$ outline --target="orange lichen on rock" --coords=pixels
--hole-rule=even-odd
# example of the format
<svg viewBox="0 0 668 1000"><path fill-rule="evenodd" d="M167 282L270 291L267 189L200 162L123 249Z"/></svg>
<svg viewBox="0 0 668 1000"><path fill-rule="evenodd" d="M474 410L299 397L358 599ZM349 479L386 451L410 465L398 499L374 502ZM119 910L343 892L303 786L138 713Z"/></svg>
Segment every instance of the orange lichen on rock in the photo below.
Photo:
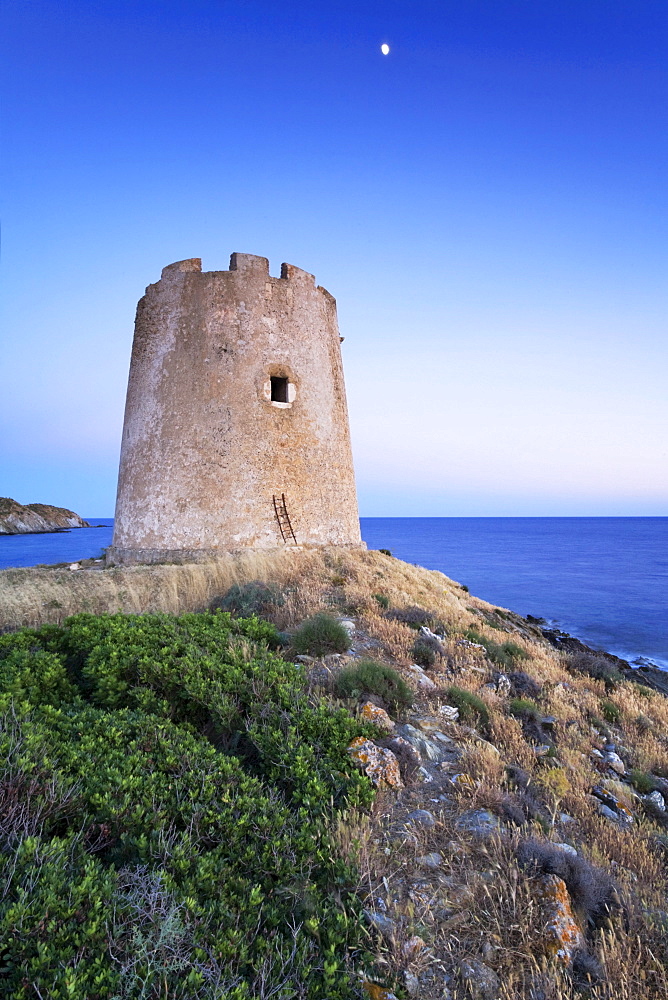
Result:
<svg viewBox="0 0 668 1000"><path fill-rule="evenodd" d="M390 750L378 747L372 742L362 737L356 737L348 747L348 751L376 787L381 787L385 786L399 789L403 787L397 758Z"/></svg>
<svg viewBox="0 0 668 1000"><path fill-rule="evenodd" d="M395 724L386 711L368 700L362 707L360 711L361 718L365 721L373 723L384 731L389 732L395 729Z"/></svg>
<svg viewBox="0 0 668 1000"><path fill-rule="evenodd" d="M365 981L362 984L364 991L371 1000L397 1000L396 994L376 983Z"/></svg>
<svg viewBox="0 0 668 1000"><path fill-rule="evenodd" d="M550 957L556 959L566 965L570 963L574 952L582 944L582 933L575 919L566 883L558 876L551 874L542 877L537 883L536 894L539 901L544 920L541 942L542 950Z"/></svg>

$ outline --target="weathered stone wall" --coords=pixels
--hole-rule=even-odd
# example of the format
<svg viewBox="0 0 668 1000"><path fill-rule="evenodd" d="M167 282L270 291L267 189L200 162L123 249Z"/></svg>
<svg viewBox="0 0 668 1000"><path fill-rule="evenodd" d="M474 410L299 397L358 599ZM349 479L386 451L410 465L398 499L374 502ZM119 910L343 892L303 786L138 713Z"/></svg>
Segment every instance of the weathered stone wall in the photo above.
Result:
<svg viewBox="0 0 668 1000"><path fill-rule="evenodd" d="M335 300L308 272L283 264L280 278L270 277L266 258L233 253L229 271L203 272L198 258L166 266L158 283L149 286L138 306L123 435L114 538L110 558L113 562L195 559L245 547L273 547L283 544L272 500L284 494L298 545L361 545ZM287 379L287 402L271 401L271 376Z"/></svg>

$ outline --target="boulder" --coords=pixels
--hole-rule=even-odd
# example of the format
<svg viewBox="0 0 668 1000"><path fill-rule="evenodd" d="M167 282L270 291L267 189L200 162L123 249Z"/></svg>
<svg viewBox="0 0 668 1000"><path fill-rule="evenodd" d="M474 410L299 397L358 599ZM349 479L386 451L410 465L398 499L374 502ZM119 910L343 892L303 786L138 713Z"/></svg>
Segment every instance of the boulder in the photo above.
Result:
<svg viewBox="0 0 668 1000"><path fill-rule="evenodd" d="M464 959L460 964L459 968L460 974L470 996L476 1000L499 1000L501 988L500 980L493 970L479 959Z"/></svg>
<svg viewBox="0 0 668 1000"><path fill-rule="evenodd" d="M420 982L417 976L412 972L408 970L404 970L403 975L405 989L410 997L419 997L420 989Z"/></svg>
<svg viewBox="0 0 668 1000"><path fill-rule="evenodd" d="M428 738L416 728L409 724L406 724L398 728L397 733L404 739L422 756L420 757L435 763L439 763L447 758L448 752L444 743L439 744L433 740Z"/></svg>
<svg viewBox="0 0 668 1000"><path fill-rule="evenodd" d="M598 810L600 814L613 819L618 822L629 824L633 824L633 815L626 805L615 795L602 786L598 785L592 788L592 794L599 802Z"/></svg>
<svg viewBox="0 0 668 1000"><path fill-rule="evenodd" d="M563 842L554 842L553 846L564 852L569 854L573 856L577 856L577 850L571 845L567 843Z"/></svg>
<svg viewBox="0 0 668 1000"><path fill-rule="evenodd" d="M431 852L417 858L417 863L420 867L434 870L440 867L443 859L441 854L438 852Z"/></svg>
<svg viewBox="0 0 668 1000"><path fill-rule="evenodd" d="M390 732L394 730L395 724L386 711L369 701L367 701L362 706L360 710L360 715L363 720L367 722L371 722L385 732Z"/></svg>
<svg viewBox="0 0 668 1000"><path fill-rule="evenodd" d="M471 810L461 814L456 821L455 825L458 830L470 833L477 837L486 838L498 832L500 828L500 822L497 816L488 810Z"/></svg>
<svg viewBox="0 0 668 1000"><path fill-rule="evenodd" d="M498 673L494 679L493 686L497 694L504 697L510 696L511 688L511 682L508 676L503 673Z"/></svg>
<svg viewBox="0 0 668 1000"><path fill-rule="evenodd" d="M664 797L659 790L655 790L646 796L646 801L654 806L658 811L663 812L667 811Z"/></svg>
<svg viewBox="0 0 668 1000"><path fill-rule="evenodd" d="M543 876L535 882L535 892L542 915L540 949L546 956L564 965L570 965L574 953L582 944L583 938L582 933L573 913L570 897L565 881L557 875L551 874Z"/></svg>
<svg viewBox="0 0 668 1000"><path fill-rule="evenodd" d="M348 751L356 762L376 787L387 787L399 789L403 787L399 765L397 759L391 750L377 747L373 742L362 737L356 737L348 747Z"/></svg>
<svg viewBox="0 0 668 1000"><path fill-rule="evenodd" d="M459 709L450 705L442 705L439 709L439 714L443 716L448 722L457 722L459 718Z"/></svg>
<svg viewBox="0 0 668 1000"><path fill-rule="evenodd" d="M435 818L429 810L421 809L416 809L407 815L408 822L409 821L416 825L428 828L433 828L436 824Z"/></svg>
<svg viewBox="0 0 668 1000"><path fill-rule="evenodd" d="M393 942L396 934L396 926L394 921L385 915L372 910L365 909L363 912L365 918L378 932L387 942Z"/></svg>
<svg viewBox="0 0 668 1000"><path fill-rule="evenodd" d="M618 774L622 775L625 774L626 769L623 761L617 753L613 751L607 751L604 756L604 760L607 765Z"/></svg>
<svg viewBox="0 0 668 1000"><path fill-rule="evenodd" d="M420 690L425 693L429 693L434 691L437 689L437 685L430 679L422 668L416 664L411 664L409 668L411 675L416 682Z"/></svg>
<svg viewBox="0 0 668 1000"><path fill-rule="evenodd" d="M466 792L470 793L476 791L476 783L472 777L465 773L456 773L449 776L449 780L458 791Z"/></svg>

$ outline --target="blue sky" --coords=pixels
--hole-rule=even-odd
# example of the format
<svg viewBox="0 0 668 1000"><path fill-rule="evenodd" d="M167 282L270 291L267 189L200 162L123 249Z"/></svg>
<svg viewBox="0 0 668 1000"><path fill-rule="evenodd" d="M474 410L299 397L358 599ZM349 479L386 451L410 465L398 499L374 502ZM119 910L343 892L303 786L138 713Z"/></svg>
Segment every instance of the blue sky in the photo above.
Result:
<svg viewBox="0 0 668 1000"><path fill-rule="evenodd" d="M668 515L666 279L667 76L668 9L664 2L452 0L401 2L123 2L14 0L4 6L2 68L2 364L0 402L0 493L25 502L53 502L99 517L112 514L135 303L167 262L200 255L206 270L226 268L232 250L269 256L275 275L284 260L313 272L338 300L361 512L365 515Z"/></svg>

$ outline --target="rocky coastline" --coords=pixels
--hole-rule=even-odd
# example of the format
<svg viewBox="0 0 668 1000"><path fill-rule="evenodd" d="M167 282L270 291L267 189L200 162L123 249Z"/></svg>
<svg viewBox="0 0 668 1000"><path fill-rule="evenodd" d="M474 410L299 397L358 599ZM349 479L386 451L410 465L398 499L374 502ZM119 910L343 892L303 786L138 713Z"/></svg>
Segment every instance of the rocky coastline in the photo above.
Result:
<svg viewBox="0 0 668 1000"><path fill-rule="evenodd" d="M0 535L55 532L77 528L90 527L89 523L71 510L50 505L37 503L23 505L8 497L0 497Z"/></svg>
<svg viewBox="0 0 668 1000"><path fill-rule="evenodd" d="M634 666L624 659L608 652L594 649L568 633L555 628L546 628L541 625L540 630L544 638L555 648L568 653L581 653L599 658L606 661L626 679L643 684L668 696L668 672L658 667L647 665ZM527 620L532 623L544 621L528 616Z"/></svg>

